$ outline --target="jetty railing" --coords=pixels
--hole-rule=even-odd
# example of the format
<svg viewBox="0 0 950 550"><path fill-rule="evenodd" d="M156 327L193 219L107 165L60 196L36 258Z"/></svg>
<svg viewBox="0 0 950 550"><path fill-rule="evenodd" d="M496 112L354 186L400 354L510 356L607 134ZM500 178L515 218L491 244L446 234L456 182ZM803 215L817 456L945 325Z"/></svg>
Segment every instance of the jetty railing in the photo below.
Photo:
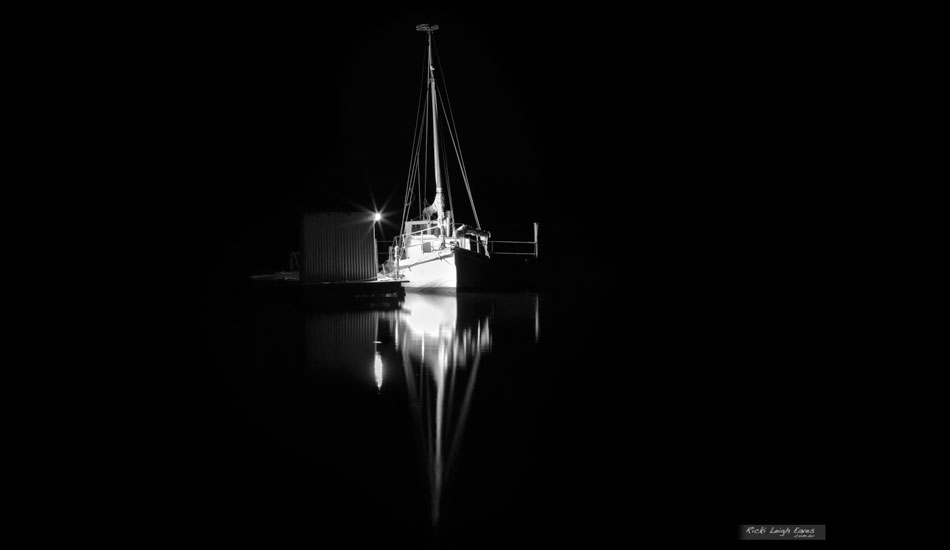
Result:
<svg viewBox="0 0 950 550"><path fill-rule="evenodd" d="M513 241L489 240L489 254L510 255L534 256L537 259L539 250L538 239L538 234L539 224L534 221L534 239L531 241ZM531 245L532 247L531 251L527 252L523 251L495 251L495 244L514 245Z"/></svg>

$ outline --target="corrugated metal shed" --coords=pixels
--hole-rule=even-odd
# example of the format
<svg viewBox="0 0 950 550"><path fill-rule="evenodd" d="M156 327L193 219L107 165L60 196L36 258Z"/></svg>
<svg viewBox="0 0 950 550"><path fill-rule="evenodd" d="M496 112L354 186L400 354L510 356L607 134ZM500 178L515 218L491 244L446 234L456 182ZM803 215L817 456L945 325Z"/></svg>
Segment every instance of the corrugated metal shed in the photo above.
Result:
<svg viewBox="0 0 950 550"><path fill-rule="evenodd" d="M372 214L366 213L323 212L304 215L302 222L303 263L301 273L301 282L334 282L375 280L377 273L377 260L374 233L374 222Z"/></svg>

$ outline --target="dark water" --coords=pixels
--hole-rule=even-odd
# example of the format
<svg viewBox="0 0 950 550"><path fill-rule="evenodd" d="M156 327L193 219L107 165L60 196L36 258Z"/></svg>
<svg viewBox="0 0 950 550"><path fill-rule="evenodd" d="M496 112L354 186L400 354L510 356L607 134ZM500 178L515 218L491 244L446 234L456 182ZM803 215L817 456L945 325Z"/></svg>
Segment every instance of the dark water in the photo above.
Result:
<svg viewBox="0 0 950 550"><path fill-rule="evenodd" d="M646 540L734 541L737 524L759 522L821 522L830 503L828 433L822 415L827 394L819 388L796 387L793 373L809 376L808 355L793 346L811 337L766 322L752 310L704 316L699 308L648 313L632 299L608 292L429 295L410 293L398 307L378 309L304 306L249 287L206 298L201 308L200 360L188 364L187 402L168 404L180 430L174 434L166 489L177 494L170 525L205 541L274 543L292 540L315 545L377 542L432 547L478 547L497 544L607 543L623 536Z"/></svg>

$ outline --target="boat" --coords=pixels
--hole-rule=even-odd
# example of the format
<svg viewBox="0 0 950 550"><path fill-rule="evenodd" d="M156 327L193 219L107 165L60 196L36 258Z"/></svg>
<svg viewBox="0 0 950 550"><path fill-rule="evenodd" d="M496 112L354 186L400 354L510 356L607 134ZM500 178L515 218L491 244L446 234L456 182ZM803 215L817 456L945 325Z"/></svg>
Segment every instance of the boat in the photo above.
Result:
<svg viewBox="0 0 950 550"><path fill-rule="evenodd" d="M439 25L420 24L415 30L426 33L427 62L420 99L411 159L399 235L393 239L386 261L381 264L377 280L399 280L408 291L452 291L458 289L481 289L498 286L496 282L513 279L505 275L506 267L494 257L490 231L482 228L476 211L469 181L460 147L450 103L436 74L437 61L433 58L433 35ZM445 145L440 139L443 122L447 130L470 205L474 223L457 223L453 213L448 168L442 164ZM432 203L426 198L425 179L428 172L427 159L430 145L435 187ZM535 224L535 241L504 241L508 243L535 244L533 253L508 253L537 257L537 224ZM418 205L416 217L409 216ZM444 121L440 119L441 106Z"/></svg>

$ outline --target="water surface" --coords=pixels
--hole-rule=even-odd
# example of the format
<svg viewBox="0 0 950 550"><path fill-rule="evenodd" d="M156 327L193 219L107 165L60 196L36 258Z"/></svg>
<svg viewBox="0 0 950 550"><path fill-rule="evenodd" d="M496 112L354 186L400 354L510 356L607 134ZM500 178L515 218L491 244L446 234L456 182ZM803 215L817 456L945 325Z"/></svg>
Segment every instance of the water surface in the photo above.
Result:
<svg viewBox="0 0 950 550"><path fill-rule="evenodd" d="M800 488L826 480L821 444L827 442L807 401L820 404L825 395L807 385L786 386L812 357L792 347L802 338L797 319L780 322L749 309L667 307L662 316L640 310L615 292L590 289L586 292L432 295L411 293L391 308L360 308L298 303L249 288L212 297L199 310L203 329L200 362L186 362L180 385L193 390L194 407L169 399L168 410L181 419L173 448L177 465L167 466L177 504L162 510L174 525L199 533L210 542L275 544L292 541L318 545L380 543L444 548L544 544L606 545L631 533L648 540L663 540L668 531L692 541L733 540L739 523L808 521L794 513L804 506L820 510L821 502L776 490L774 475ZM784 435L794 432L805 439L791 443Z"/></svg>

